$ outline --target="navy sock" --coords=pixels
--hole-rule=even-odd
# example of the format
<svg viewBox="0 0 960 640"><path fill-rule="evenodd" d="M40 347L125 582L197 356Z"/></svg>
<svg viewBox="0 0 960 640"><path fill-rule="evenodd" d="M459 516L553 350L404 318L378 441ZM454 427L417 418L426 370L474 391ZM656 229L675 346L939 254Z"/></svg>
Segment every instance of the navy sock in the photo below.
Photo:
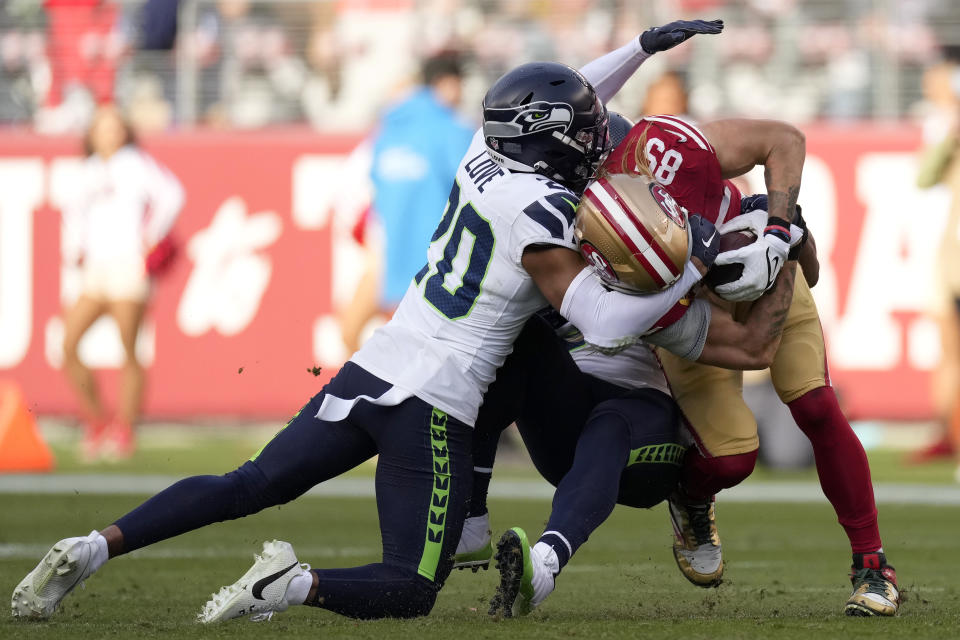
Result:
<svg viewBox="0 0 960 640"><path fill-rule="evenodd" d="M488 510L487 503L487 497L500 436L502 432L500 425L513 421L498 417L484 421L491 423L486 425L479 423L472 434L473 480L470 502L466 517L474 517L486 514ZM495 412L492 406L487 406L485 401L486 410L482 417Z"/></svg>
<svg viewBox="0 0 960 640"><path fill-rule="evenodd" d="M487 502L488 489L492 476L492 469L489 470L485 469L478 471L476 466L473 472L473 480L470 505L467 513L467 517L473 517L485 515L488 511Z"/></svg>

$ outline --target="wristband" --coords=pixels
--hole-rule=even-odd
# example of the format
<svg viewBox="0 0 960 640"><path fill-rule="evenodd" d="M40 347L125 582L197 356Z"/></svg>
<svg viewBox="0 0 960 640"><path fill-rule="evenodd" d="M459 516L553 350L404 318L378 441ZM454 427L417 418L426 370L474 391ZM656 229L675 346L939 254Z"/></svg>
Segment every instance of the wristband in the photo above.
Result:
<svg viewBox="0 0 960 640"><path fill-rule="evenodd" d="M764 231L764 235L772 235L780 239L785 243L789 244L791 239L790 230L790 222L781 218L770 216L767 220L767 225Z"/></svg>

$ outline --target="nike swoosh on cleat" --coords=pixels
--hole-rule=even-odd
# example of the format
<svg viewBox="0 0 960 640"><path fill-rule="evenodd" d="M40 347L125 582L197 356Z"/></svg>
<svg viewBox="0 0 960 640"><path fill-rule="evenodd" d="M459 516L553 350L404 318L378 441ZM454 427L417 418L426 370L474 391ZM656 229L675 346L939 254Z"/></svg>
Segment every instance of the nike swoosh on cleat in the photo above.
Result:
<svg viewBox="0 0 960 640"><path fill-rule="evenodd" d="M271 583L298 565L298 562L294 562L289 566L259 580L255 583L251 591L254 598L260 600L264 600L262 593L265 588Z"/></svg>

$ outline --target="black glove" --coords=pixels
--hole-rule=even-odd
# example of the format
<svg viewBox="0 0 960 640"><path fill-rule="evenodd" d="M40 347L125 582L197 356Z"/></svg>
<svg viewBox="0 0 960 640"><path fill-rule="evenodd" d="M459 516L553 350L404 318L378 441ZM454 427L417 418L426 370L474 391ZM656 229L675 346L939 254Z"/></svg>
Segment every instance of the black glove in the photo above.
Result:
<svg viewBox="0 0 960 640"><path fill-rule="evenodd" d="M764 192L743 197L741 200L741 213L747 213L751 211L758 210L768 211L768 196Z"/></svg>
<svg viewBox="0 0 960 640"><path fill-rule="evenodd" d="M719 253L719 234L714 224L698 214L690 215L688 220L690 225L692 247L691 256L699 259L708 270L713 264Z"/></svg>
<svg viewBox="0 0 960 640"><path fill-rule="evenodd" d="M688 21L684 20L679 20L660 27L654 27L642 33L640 37L640 43L643 50L649 54L667 50L699 33L706 34L716 34L721 32L724 26L722 20L705 21L701 20Z"/></svg>
<svg viewBox="0 0 960 640"><path fill-rule="evenodd" d="M796 206L796 217L793 224L801 228L804 232L801 240L797 245L792 246L788 254L788 260L797 260L801 251L806 243L809 235L807 231L807 227L805 221L802 216L802 211L801 207L798 203Z"/></svg>

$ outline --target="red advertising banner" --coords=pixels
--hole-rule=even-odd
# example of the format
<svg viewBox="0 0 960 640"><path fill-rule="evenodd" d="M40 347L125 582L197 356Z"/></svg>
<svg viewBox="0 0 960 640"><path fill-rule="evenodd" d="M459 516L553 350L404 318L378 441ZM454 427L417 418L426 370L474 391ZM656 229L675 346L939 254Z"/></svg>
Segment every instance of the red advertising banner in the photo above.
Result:
<svg viewBox="0 0 960 640"><path fill-rule="evenodd" d="M298 129L249 133L192 132L147 138L143 147L178 176L188 197L174 231L182 252L171 270L157 283L138 351L149 372L146 414L157 417L237 416L274 417L292 414L328 379L345 356L334 319L335 306L348 300L363 263L350 231L368 196L362 157L350 154L360 141L354 137L332 137ZM913 129L862 126L853 128L807 128L808 157L800 199L820 252L822 276L815 290L830 351L832 377L853 417L915 418L930 415L929 372L940 354L936 326L926 315L934 294L934 256L948 198L942 191L918 192L913 178L920 133ZM77 405L61 371L62 305L77 294L77 274L61 260L61 207L79 173L79 141L4 133L0 153L0 376L21 384L30 407L39 414L73 412ZM111 400L122 353L115 327L106 318L94 326L81 344L81 358L103 372L103 392ZM319 376L307 370L321 365Z"/></svg>

